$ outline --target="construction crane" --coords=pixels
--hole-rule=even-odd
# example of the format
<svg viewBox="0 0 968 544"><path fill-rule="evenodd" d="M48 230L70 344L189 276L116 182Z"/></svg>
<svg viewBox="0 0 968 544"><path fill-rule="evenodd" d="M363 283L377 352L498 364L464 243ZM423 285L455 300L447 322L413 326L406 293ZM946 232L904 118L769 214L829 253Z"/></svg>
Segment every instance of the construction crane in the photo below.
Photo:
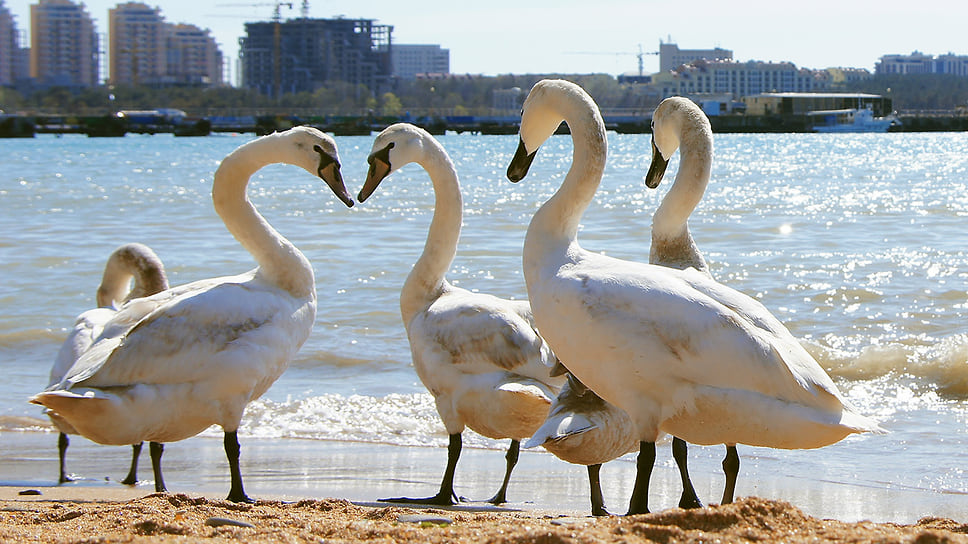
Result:
<svg viewBox="0 0 968 544"><path fill-rule="evenodd" d="M658 55L661 53L657 51L651 52L644 52L640 43L638 44L638 53L622 52L569 52L569 54L594 55L634 55L637 57L638 65L638 76L644 76L644 55Z"/></svg>

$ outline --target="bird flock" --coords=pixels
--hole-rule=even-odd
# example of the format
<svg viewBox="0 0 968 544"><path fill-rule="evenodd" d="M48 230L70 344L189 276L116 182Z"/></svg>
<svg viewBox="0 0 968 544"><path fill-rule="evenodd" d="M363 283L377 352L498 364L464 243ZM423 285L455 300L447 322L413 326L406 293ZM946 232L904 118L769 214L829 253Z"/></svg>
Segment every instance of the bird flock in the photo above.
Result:
<svg viewBox="0 0 968 544"><path fill-rule="evenodd" d="M511 182L524 180L542 144L566 122L574 144L572 163L556 192L536 211L528 227L522 254L528 301L508 300L453 285L445 278L458 249L463 207L458 171L442 145L423 129L403 122L377 134L367 159L368 170L357 200L364 203L399 168L414 162L426 170L435 192L434 213L423 250L400 291L400 310L416 373L431 395L449 439L447 462L437 494L425 498L394 497L382 501L440 505L459 504L453 483L465 428L492 439L509 439L504 478L489 503L504 504L520 448L542 447L567 462L587 466L592 515L607 515L598 475L601 464L637 450L636 477L627 514L649 512L649 482L656 455L656 441L664 434L673 435L673 453L682 481L681 508L702 507L688 474L687 443L726 446L724 503L732 502L740 464L736 444L792 449L823 447L854 433L884 431L876 422L858 413L843 397L827 374L763 304L714 280L687 223L709 184L713 150L712 130L704 113L687 98L666 98L653 113L652 160L644 182L651 189L661 184L670 157L678 150L681 158L674 182L654 214L648 261L622 261L582 247L577 240L578 226L603 177L607 153L606 130L596 103L579 85L563 80L542 80L533 87L522 107L519 145L506 171ZM125 244L109 256L93 309L80 314L55 359L47 388L29 399L43 408L59 432L59 482L70 481L64 465L69 434L78 434L100 444L133 446L133 459L125 483L134 485L141 444L149 442L156 491L166 491L161 468L163 444L191 437L214 425L221 426L231 475L230 502L253 502L243 489L237 434L246 405L261 396L280 376L311 333L317 306L314 270L304 255L262 217L245 193L250 177L267 164L284 163L298 166L324 181L347 208L355 205L343 181L335 139L307 126L251 140L225 157L214 174L212 197L219 218L259 265L247 272L169 287L161 260L143 244Z"/></svg>

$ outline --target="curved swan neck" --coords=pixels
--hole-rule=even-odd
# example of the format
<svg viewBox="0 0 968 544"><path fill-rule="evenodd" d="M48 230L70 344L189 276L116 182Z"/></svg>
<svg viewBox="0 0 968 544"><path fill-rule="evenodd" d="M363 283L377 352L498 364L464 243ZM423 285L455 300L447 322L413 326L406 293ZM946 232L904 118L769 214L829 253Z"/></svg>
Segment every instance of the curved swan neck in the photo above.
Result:
<svg viewBox="0 0 968 544"><path fill-rule="evenodd" d="M259 265L258 276L287 291L295 297L314 296L315 284L312 266L302 253L267 222L248 199L246 191L250 177L257 171L268 164L287 162L279 150L280 140L278 136L267 136L253 141L238 148L224 159L215 173L212 192L215 209L227 228L245 249L251 253Z"/></svg>
<svg viewBox="0 0 968 544"><path fill-rule="evenodd" d="M435 300L449 288L445 276L456 254L462 223L462 196L455 166L447 154L437 141L431 138L425 138L422 143L424 150L423 156L418 162L427 172L433 185L435 196L435 206L423 252L414 265L405 282L401 294L401 311L406 324L414 314Z"/></svg>
<svg viewBox="0 0 968 544"><path fill-rule="evenodd" d="M653 216L651 263L680 268L692 266L700 270L706 270L706 264L689 231L687 221L694 209L702 199L710 178L713 149L712 133L707 120L703 119L687 119L682 125L679 150L680 154L679 169L674 182Z"/></svg>
<svg viewBox="0 0 968 544"><path fill-rule="evenodd" d="M106 264L96 296L98 307L111 307L135 298L146 297L168 289L169 285L162 262L150 248L141 244L133 243L119 247L111 254ZM133 285L128 288L132 278L134 279Z"/></svg>
<svg viewBox="0 0 968 544"><path fill-rule="evenodd" d="M542 247L533 247L525 250L526 256L530 253L536 255L559 245L569 245L576 239L578 227L582 216L594 197L603 175L607 153L605 126L598 108L590 98L569 93L562 102L561 113L570 130L574 147L572 164L559 189L535 214L529 227L525 243L529 246L528 239Z"/></svg>

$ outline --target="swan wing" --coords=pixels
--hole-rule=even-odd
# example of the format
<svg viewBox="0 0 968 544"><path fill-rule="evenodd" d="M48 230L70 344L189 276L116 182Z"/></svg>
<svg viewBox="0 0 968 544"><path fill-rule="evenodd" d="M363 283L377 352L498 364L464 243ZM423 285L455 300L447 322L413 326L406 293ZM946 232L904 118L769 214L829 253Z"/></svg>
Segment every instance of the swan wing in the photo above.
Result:
<svg viewBox="0 0 968 544"><path fill-rule="evenodd" d="M561 325L552 344L567 343L569 357L585 357L589 362L605 356L618 364L634 364L636 380L667 379L672 381L661 385L674 387L682 382L714 388L752 391L794 402L840 404L840 398L828 376L784 327L757 302L694 271L682 271L593 255L578 266L562 268L551 287L557 301L565 301L555 306ZM593 383L597 380L586 372L578 377ZM595 343L583 342L584 337L596 337ZM606 346L605 351L597 351L590 346ZM565 365L571 368L559 349Z"/></svg>
<svg viewBox="0 0 968 544"><path fill-rule="evenodd" d="M554 356L529 319L530 310L522 316L520 304L487 295L461 291L439 297L426 311L416 313L408 328L412 347L424 360L443 359L462 374L478 374L491 373L499 370L532 378L546 382L555 361Z"/></svg>
<svg viewBox="0 0 968 544"><path fill-rule="evenodd" d="M218 282L207 280L194 285L195 289L180 289L173 294L134 300L124 306L113 320L106 325L104 334L77 362L63 379L62 386L108 387L141 384L162 384L195 382L216 378L227 373L254 372L253 380L265 372L264 364L279 366L281 357L287 363L293 354L293 336L299 337L298 346L307 338L315 312L315 300L297 300L280 290L253 281L235 282L241 276ZM293 327L299 321L309 326Z"/></svg>
<svg viewBox="0 0 968 544"><path fill-rule="evenodd" d="M681 277L689 285L722 305L722 313L734 315L741 326L751 334L760 336L762 341L769 344L774 353L774 357L780 358L784 364L774 361L779 369L788 368L793 378L805 389L819 389L840 399L840 394L831 378L781 322L764 306L758 301L738 291L712 280L708 275L690 269L682 272Z"/></svg>
<svg viewBox="0 0 968 544"><path fill-rule="evenodd" d="M582 414L569 412L551 415L538 430L521 446L527 449L537 447L550 442L560 441L570 437L586 433L599 427L599 425Z"/></svg>
<svg viewBox="0 0 968 544"><path fill-rule="evenodd" d="M87 351L101 333L105 324L118 312L112 308L95 308L84 312L77 317L74 326L61 346L56 357L49 376L49 386L58 384L81 355Z"/></svg>

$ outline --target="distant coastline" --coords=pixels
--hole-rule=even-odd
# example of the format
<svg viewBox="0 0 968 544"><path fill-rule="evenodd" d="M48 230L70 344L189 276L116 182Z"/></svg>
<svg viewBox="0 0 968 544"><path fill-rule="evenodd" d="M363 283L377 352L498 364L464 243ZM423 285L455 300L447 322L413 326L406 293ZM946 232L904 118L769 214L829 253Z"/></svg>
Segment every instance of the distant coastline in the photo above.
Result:
<svg viewBox="0 0 968 544"><path fill-rule="evenodd" d="M442 134L446 132L486 134L516 134L518 130L517 116L378 116L370 115L348 116L301 116L283 114L254 116L210 117L170 119L129 119L115 115L94 116L56 115L5 115L0 118L0 138L33 137L37 134L85 134L92 137L119 137L128 134L173 134L177 136L205 136L215 133L250 133L261 135L299 125L310 125L338 136L367 135L378 132L394 122L408 122L421 126L433 134ZM812 133L809 116L793 114L754 115L730 114L709 117L715 133ZM890 132L953 132L968 131L968 114L930 113L898 114L899 124L891 127ZM608 130L628 134L651 133L651 114L609 115L604 115ZM558 132L567 133L567 127L563 124Z"/></svg>

